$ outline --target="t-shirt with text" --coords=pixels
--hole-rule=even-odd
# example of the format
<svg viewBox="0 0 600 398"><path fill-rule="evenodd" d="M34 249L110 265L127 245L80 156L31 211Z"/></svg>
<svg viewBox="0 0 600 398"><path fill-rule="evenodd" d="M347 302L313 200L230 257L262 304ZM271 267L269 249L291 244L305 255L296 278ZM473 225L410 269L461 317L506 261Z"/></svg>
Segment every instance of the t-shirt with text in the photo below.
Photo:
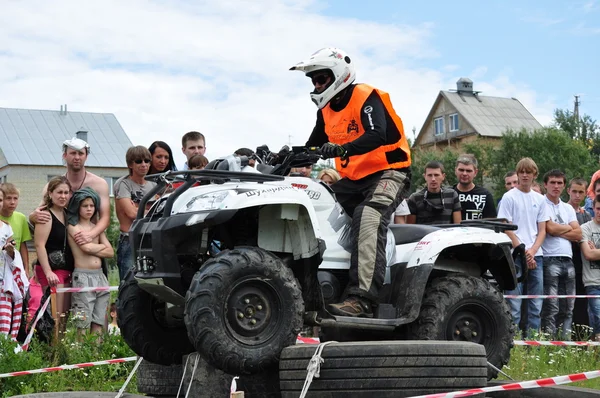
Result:
<svg viewBox="0 0 600 398"><path fill-rule="evenodd" d="M471 190L467 192L463 192L458 189L457 184L452 188L457 192L461 207L461 220L477 220L487 218L495 218L497 214L492 194L486 189L477 185Z"/></svg>

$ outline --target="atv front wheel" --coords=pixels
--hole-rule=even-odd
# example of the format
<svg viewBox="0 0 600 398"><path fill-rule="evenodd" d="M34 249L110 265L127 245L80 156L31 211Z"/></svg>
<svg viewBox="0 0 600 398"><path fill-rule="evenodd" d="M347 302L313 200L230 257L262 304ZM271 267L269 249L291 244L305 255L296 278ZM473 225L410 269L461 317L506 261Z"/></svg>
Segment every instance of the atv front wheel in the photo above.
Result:
<svg viewBox="0 0 600 398"><path fill-rule="evenodd" d="M163 365L181 364L183 355L193 352L193 347L187 337L185 326L182 320L172 322L168 322L165 317L165 303L158 300L140 288L138 284L131 276L122 282L119 288L117 304L118 317L117 321L123 338L128 345L136 354L153 363Z"/></svg>
<svg viewBox="0 0 600 398"><path fill-rule="evenodd" d="M203 358L212 365L230 374L248 374L257 373L277 365L282 349L295 343L298 334L301 329L304 306L301 290L293 273L279 258L267 251L254 247L223 251L206 262L194 277L186 295L185 320L189 338Z"/></svg>
<svg viewBox="0 0 600 398"><path fill-rule="evenodd" d="M510 312L501 292L484 279L461 275L436 279L426 291L422 302L420 316L412 326L412 334L414 339L421 340L441 340L474 342L485 346L488 361L500 370L509 361L515 329ZM488 380L497 377L497 372L489 366L488 371Z"/></svg>

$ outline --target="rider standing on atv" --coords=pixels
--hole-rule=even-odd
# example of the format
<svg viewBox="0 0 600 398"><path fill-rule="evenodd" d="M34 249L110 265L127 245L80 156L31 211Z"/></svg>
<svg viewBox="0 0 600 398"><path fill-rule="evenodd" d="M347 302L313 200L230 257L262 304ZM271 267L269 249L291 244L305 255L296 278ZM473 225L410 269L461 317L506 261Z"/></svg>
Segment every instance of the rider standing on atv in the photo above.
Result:
<svg viewBox="0 0 600 398"><path fill-rule="evenodd" d="M336 168L342 179L331 185L339 202L353 219L351 229L353 236L353 247L351 255L350 280L346 292L347 298L341 303L328 305L328 310L335 315L361 317L373 317L373 307L379 303L379 290L383 283L386 264L386 232L392 215L402 200L410 184L410 151L401 120L394 110L387 93L365 84L355 84L355 67L351 59L344 51L334 48L325 48L316 52L307 60L299 63L290 69L304 72L311 80L314 86L311 98L318 108L316 125L305 146L320 146L323 158L336 158Z"/></svg>

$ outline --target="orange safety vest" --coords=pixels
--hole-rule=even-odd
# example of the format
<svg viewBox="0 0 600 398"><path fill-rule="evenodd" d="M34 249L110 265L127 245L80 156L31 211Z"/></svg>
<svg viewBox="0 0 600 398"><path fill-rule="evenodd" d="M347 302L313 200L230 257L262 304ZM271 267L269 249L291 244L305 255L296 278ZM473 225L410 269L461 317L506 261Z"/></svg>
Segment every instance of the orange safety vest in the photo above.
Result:
<svg viewBox="0 0 600 398"><path fill-rule="evenodd" d="M350 101L344 109L338 112L332 110L329 104L322 109L326 133L330 142L340 145L353 141L365 133L365 129L361 122L361 113L364 103L374 90L378 93L400 136L396 142L383 145L367 153L360 155L351 156L346 167L342 167L342 162L340 158L336 158L336 168L340 175L351 180L358 180L379 171L405 168L411 165L410 147L404 133L402 121L393 108L388 93L377 89L365 84L357 84L354 88Z"/></svg>

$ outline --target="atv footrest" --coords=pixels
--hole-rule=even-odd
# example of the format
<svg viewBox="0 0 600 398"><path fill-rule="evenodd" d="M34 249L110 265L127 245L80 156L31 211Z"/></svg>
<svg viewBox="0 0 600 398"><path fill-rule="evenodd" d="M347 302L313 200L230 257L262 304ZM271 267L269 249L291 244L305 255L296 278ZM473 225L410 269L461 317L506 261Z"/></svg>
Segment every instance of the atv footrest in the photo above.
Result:
<svg viewBox="0 0 600 398"><path fill-rule="evenodd" d="M396 308L391 304L379 304L375 312L375 317L379 319L395 319L396 317Z"/></svg>

